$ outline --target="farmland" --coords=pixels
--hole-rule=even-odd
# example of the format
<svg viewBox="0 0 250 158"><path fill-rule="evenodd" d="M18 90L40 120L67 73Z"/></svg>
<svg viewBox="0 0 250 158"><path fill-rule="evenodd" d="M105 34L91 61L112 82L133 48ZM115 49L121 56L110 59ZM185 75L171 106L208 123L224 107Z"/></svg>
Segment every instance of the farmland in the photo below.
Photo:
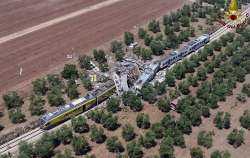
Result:
<svg viewBox="0 0 250 158"><path fill-rule="evenodd" d="M245 26L227 33L212 41L202 49L179 62L167 70L164 78L164 82L155 84L149 83L144 84L139 95L131 91L125 92L120 97L114 96L103 103L106 107L88 112L84 117L80 116L71 120L72 125L63 127L50 133L46 133L42 138L33 144L20 144L19 149L19 157L80 157L85 156L90 158L99 157L124 157L135 158L147 157L206 158L216 158L220 157L227 158L241 156L246 157L250 154L248 148L250 144L249 138L250 100L250 60L249 55L250 27L248 23ZM59 66L57 71L52 71L55 75L42 76L42 78L34 80L30 89L27 93L30 98L23 98L21 93L9 92L4 95L4 116L0 118L4 133L14 127L27 124L31 120L35 120L46 111L53 111L56 107L82 95L93 88L89 75L93 72L90 61L98 66L103 74L112 70L114 61L121 61L128 56L136 56L138 61L149 62L153 59L160 59L166 56L171 52L204 33L208 33L219 28L216 17L222 16L222 12L211 7L205 7L198 3L194 3L189 5L185 5L174 13L169 14L165 13L164 17L154 14L153 20L143 23L146 18L133 29L126 25L119 27L119 23L113 23L119 28L125 28L125 33L121 35L109 32L116 38L109 42L102 40L98 49L93 49L93 57L80 54L79 60L68 61L61 70ZM89 47L93 48L97 42L92 41L92 33L84 37L90 41ZM170 109L170 102L177 100L176 110ZM139 43L131 51L127 47L135 41ZM124 1L107 7L112 9L115 5L122 4ZM58 29L61 25L50 26ZM98 33L98 36L105 27L101 29ZM68 26L70 34L72 27ZM90 29L92 25L86 24ZM76 31L81 29L76 26ZM45 30L40 30L41 34ZM101 43L106 43L100 47ZM40 69L43 65L38 65ZM110 63L109 59L113 59Z"/></svg>

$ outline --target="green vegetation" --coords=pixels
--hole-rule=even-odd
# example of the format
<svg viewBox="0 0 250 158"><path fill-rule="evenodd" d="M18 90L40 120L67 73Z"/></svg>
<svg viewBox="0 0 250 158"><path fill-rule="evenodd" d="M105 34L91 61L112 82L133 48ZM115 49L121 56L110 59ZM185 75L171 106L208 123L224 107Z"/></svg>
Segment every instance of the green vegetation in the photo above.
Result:
<svg viewBox="0 0 250 158"><path fill-rule="evenodd" d="M242 145L240 144L243 144L245 139L245 132L243 130L233 129L232 133L231 131L227 138L228 142L228 143L232 145L236 148Z"/></svg>
<svg viewBox="0 0 250 158"><path fill-rule="evenodd" d="M140 143L135 141L135 140L132 141L127 144L127 147L126 147L129 158L141 158L143 157L143 153Z"/></svg>
<svg viewBox="0 0 250 158"><path fill-rule="evenodd" d="M89 150L90 152L90 147L88 142L87 141L85 137L81 136L74 136L72 140L72 146L74 151L76 155L81 155L86 154Z"/></svg>
<svg viewBox="0 0 250 158"><path fill-rule="evenodd" d="M108 99L107 104L107 111L110 112L115 113L119 111L120 109L120 99L118 98L110 97L112 98Z"/></svg>
<svg viewBox="0 0 250 158"><path fill-rule="evenodd" d="M197 142L198 140L198 145L199 145L203 146L207 148L211 148L212 146L212 140L213 142L212 135L213 135L212 132L200 131L198 135Z"/></svg>
<svg viewBox="0 0 250 158"><path fill-rule="evenodd" d="M245 110L243 114L240 118L240 123L242 127L247 129L250 130L250 111L248 110L246 110L246 112Z"/></svg>
<svg viewBox="0 0 250 158"><path fill-rule="evenodd" d="M157 105L160 111L161 110L163 112L169 112L171 110L170 106L170 102L169 98L163 97L165 98L161 98L157 103Z"/></svg>
<svg viewBox="0 0 250 158"><path fill-rule="evenodd" d="M25 122L26 121L25 116L22 112L20 108L16 108L14 109L15 108L11 109L7 112L9 112L9 117L12 123L16 123L14 124Z"/></svg>
<svg viewBox="0 0 250 158"><path fill-rule="evenodd" d="M12 91L10 92L8 92L8 94L3 95L3 99L6 107L9 109L14 108L21 107L23 103L23 99L16 93L18 92Z"/></svg>
<svg viewBox="0 0 250 158"><path fill-rule="evenodd" d="M141 98L134 93L130 91L123 93L122 98L123 103L125 106L129 106L131 110L133 110L135 112L137 111L141 111L143 109L143 105L141 101Z"/></svg>
<svg viewBox="0 0 250 158"><path fill-rule="evenodd" d="M91 129L90 133L91 131L90 135L91 141L95 142L99 144L103 143L106 139L106 135L104 133L104 129L101 127L98 128L97 126L93 125L92 127L91 125Z"/></svg>
<svg viewBox="0 0 250 158"><path fill-rule="evenodd" d="M29 99L30 103L29 105L29 109L31 113L31 115L38 115L38 116L44 113L45 112L44 108L45 100L39 95L32 94Z"/></svg>
<svg viewBox="0 0 250 158"><path fill-rule="evenodd" d="M87 74L83 73L81 73L80 76L80 78L84 87L85 88L90 91L91 90L93 89L93 86L91 82L90 78Z"/></svg>
<svg viewBox="0 0 250 158"><path fill-rule="evenodd" d="M70 64L66 64L64 67L63 71L61 73L62 77L66 79L77 79L78 77L78 71L76 67L76 65Z"/></svg>
<svg viewBox="0 0 250 158"><path fill-rule="evenodd" d="M75 99L79 97L79 93L77 89L77 85L74 80L70 80L67 82L67 86L66 91L67 95L71 100Z"/></svg>
<svg viewBox="0 0 250 158"><path fill-rule="evenodd" d="M87 69L87 70L91 70L93 67L91 63L91 58L89 56L83 55L81 56L79 56L78 61L81 69L82 68Z"/></svg>
<svg viewBox="0 0 250 158"><path fill-rule="evenodd" d="M228 113L226 111L225 115L224 112L218 112L216 115L215 119L214 120L215 126L219 129L224 129L222 128L229 129L231 125L230 120L231 115Z"/></svg>
<svg viewBox="0 0 250 158"><path fill-rule="evenodd" d="M140 113L139 113L136 118L136 122L138 127L141 128L146 129L150 128L151 123L150 125L149 115L148 114Z"/></svg>
<svg viewBox="0 0 250 158"><path fill-rule="evenodd" d="M64 144L69 144L71 141L73 137L73 133L71 128L66 125L64 125L61 129L56 131L56 135L58 139L58 140Z"/></svg>
<svg viewBox="0 0 250 158"><path fill-rule="evenodd" d="M217 150L213 151L210 158L231 158L231 156L229 152L227 151L222 151Z"/></svg>
<svg viewBox="0 0 250 158"><path fill-rule="evenodd" d="M121 143L118 139L118 138L113 136L113 137L108 138L106 142L106 144L108 151L116 153L119 153L124 151L124 149Z"/></svg>
<svg viewBox="0 0 250 158"><path fill-rule="evenodd" d="M143 100L148 101L149 103L153 103L157 100L156 99L157 92L153 85L149 83L145 83L142 88L141 91Z"/></svg>
<svg viewBox="0 0 250 158"><path fill-rule="evenodd" d="M139 140L140 142L143 146L143 147L147 148L147 149L155 146L156 144L156 137L154 133L155 132L153 132L149 130L150 131L145 132L145 135L144 136L140 136Z"/></svg>
<svg viewBox="0 0 250 158"><path fill-rule="evenodd" d="M124 35L124 41L126 45L129 45L134 42L134 35L130 32L125 32Z"/></svg>
<svg viewBox="0 0 250 158"><path fill-rule="evenodd" d="M51 89L48 93L47 97L48 101L51 106L57 106L64 105L65 103L65 101L62 94L61 90L55 87L56 88Z"/></svg>
<svg viewBox="0 0 250 158"><path fill-rule="evenodd" d="M33 88L33 92L38 95L45 95L47 91L47 84L45 79L38 79L32 82Z"/></svg>
<svg viewBox="0 0 250 158"><path fill-rule="evenodd" d="M79 133L85 133L89 131L89 124L88 126L87 121L83 116L79 116L79 117L72 118L72 119L71 121L74 132Z"/></svg>
<svg viewBox="0 0 250 158"><path fill-rule="evenodd" d="M204 153L200 147L195 147L197 148L191 148L190 150L191 158L203 158L204 157Z"/></svg>
<svg viewBox="0 0 250 158"><path fill-rule="evenodd" d="M123 126L122 131L122 138L123 136L124 140L129 141L133 140L135 138L136 134L135 134L133 126L129 124L127 124Z"/></svg>

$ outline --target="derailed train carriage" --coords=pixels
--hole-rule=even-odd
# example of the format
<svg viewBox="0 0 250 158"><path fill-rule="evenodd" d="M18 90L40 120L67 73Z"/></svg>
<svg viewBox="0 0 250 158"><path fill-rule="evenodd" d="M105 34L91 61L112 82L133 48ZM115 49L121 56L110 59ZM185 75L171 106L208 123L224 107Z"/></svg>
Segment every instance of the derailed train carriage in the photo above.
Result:
<svg viewBox="0 0 250 158"><path fill-rule="evenodd" d="M49 129L54 127L61 123L74 117L92 108L97 105L111 96L115 93L116 89L114 82L110 80L103 85L102 85L97 89L96 89L89 93L85 96L75 100L70 103L60 107L55 111L53 112L47 113L40 118L39 120L40 124L40 128L45 129Z"/></svg>
<svg viewBox="0 0 250 158"><path fill-rule="evenodd" d="M185 46L179 50L178 51L174 51L172 56L171 54L171 56L164 59L160 62L160 69L164 69L170 66L183 58L188 55L194 52L200 48L208 43L210 39L210 36L207 34L205 34L201 36L190 42Z"/></svg>
<svg viewBox="0 0 250 158"><path fill-rule="evenodd" d="M187 44L187 45L180 49L171 53L171 55L160 61L152 64L148 65L149 68L145 69L145 70L135 84L135 88L139 90L140 89L142 88L143 84L152 80L155 76L158 71L159 73L159 71L169 67L175 63L182 59L186 56L197 50L208 43L210 39L210 35L206 34L203 35L193 40Z"/></svg>
<svg viewBox="0 0 250 158"><path fill-rule="evenodd" d="M86 111L92 108L108 98L113 95L116 91L116 87L113 81L110 80L102 86L95 90L91 92L85 96L73 101L70 103L60 107L54 112L47 113L39 119L41 129L49 129ZM142 85L147 82L152 81L158 71L169 67L186 56L197 50L209 42L211 36L205 34L188 43L188 44L179 50L172 53L172 55L158 62L151 63L151 64L145 67L145 70L136 82L134 87L137 89L141 89Z"/></svg>

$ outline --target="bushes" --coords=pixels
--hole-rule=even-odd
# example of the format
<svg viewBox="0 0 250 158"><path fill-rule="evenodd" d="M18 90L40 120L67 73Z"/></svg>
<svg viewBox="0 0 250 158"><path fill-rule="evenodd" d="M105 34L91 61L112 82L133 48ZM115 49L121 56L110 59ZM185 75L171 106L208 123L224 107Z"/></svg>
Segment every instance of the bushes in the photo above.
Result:
<svg viewBox="0 0 250 158"><path fill-rule="evenodd" d="M127 123L124 127L123 125L122 132L122 137L127 141L129 141L135 138L136 134L134 133L134 129L132 125L128 124Z"/></svg>
<svg viewBox="0 0 250 158"><path fill-rule="evenodd" d="M222 128L229 129L231 124L230 122L230 118L232 116L228 113L226 111L225 115L224 112L218 112L216 115L215 120L214 118L214 123L217 128L220 129L224 129Z"/></svg>
<svg viewBox="0 0 250 158"><path fill-rule="evenodd" d="M34 146L34 153L36 157L47 158L45 157L50 157L54 154L54 150L57 145L59 145L59 144L55 136L56 135L46 133L46 134L43 135L41 139L36 142Z"/></svg>
<svg viewBox="0 0 250 158"><path fill-rule="evenodd" d="M149 131L146 132L144 136L140 136L139 140L142 145L146 148L147 148L147 149L155 146L156 144L156 140L155 142L156 137L154 133L155 132L153 132L149 130Z"/></svg>
<svg viewBox="0 0 250 158"><path fill-rule="evenodd" d="M89 76L87 74L81 73L80 76L80 78L85 89L89 90L89 91L93 89L93 86Z"/></svg>
<svg viewBox="0 0 250 158"><path fill-rule="evenodd" d="M213 142L212 136L212 132L201 131L200 133L199 131L197 142L198 140L198 145L199 145L203 146L207 148L211 148L212 146L212 140Z"/></svg>
<svg viewBox="0 0 250 158"><path fill-rule="evenodd" d="M150 43L150 47L154 55L161 55L165 52L163 52L164 48L164 46L162 42L158 40L152 40Z"/></svg>
<svg viewBox="0 0 250 158"><path fill-rule="evenodd" d="M62 94L61 90L55 87L49 91L47 97L48 101L51 106L57 106L64 105L65 103L65 101L62 95Z"/></svg>
<svg viewBox="0 0 250 158"><path fill-rule="evenodd" d="M140 39L144 39L144 38L147 33L143 28L139 28L138 31L138 36Z"/></svg>
<svg viewBox="0 0 250 158"><path fill-rule="evenodd" d="M42 99L42 97L38 95L32 94L29 99L30 103L29 105L29 109L31 113L31 115L38 115L38 116L44 113L45 112L44 107L45 101L46 100Z"/></svg>
<svg viewBox="0 0 250 158"><path fill-rule="evenodd" d="M170 106L170 102L169 98L162 98L158 101L157 105L160 111L161 110L163 112L169 112L171 110Z"/></svg>
<svg viewBox="0 0 250 158"><path fill-rule="evenodd" d="M71 128L66 125L63 126L63 127L56 131L56 135L59 141L63 143L64 144L69 144L71 141L73 137L73 133Z"/></svg>
<svg viewBox="0 0 250 158"><path fill-rule="evenodd" d="M151 129L154 133L156 138L157 139L161 139L163 136L164 129L160 123L154 123L156 124L152 124Z"/></svg>
<svg viewBox="0 0 250 158"><path fill-rule="evenodd" d="M16 93L18 92L12 91L10 92L8 92L8 94L3 95L3 99L6 107L9 109L14 108L21 107L23 103L23 99Z"/></svg>
<svg viewBox="0 0 250 158"><path fill-rule="evenodd" d="M46 87L47 84L45 79L38 79L32 82L33 88L33 92L38 95L45 95L47 91L47 85Z"/></svg>
<svg viewBox="0 0 250 158"><path fill-rule="evenodd" d="M168 158L174 158L174 150L173 143L174 145L173 140L171 137L165 137L161 142L159 151L160 155L160 157L165 158L165 157Z"/></svg>
<svg viewBox="0 0 250 158"><path fill-rule="evenodd" d="M86 70L91 70L92 69L91 58L89 56L83 55L79 57L78 60L80 67L81 68L88 69Z"/></svg>
<svg viewBox="0 0 250 158"><path fill-rule="evenodd" d="M139 128L148 129L150 126L150 122L148 114L141 113L137 115L136 119L137 125Z"/></svg>
<svg viewBox="0 0 250 158"><path fill-rule="evenodd" d="M89 118L96 122L96 123L100 123L104 126L103 127L109 130L114 130L118 128L119 124L118 125L118 120L117 116L112 116L112 114L110 113L106 113L103 111L97 110L93 110L91 111L87 114L88 118Z"/></svg>
<svg viewBox="0 0 250 158"><path fill-rule="evenodd" d="M143 105L141 101L141 98L134 93L130 91L123 93L122 98L123 103L125 106L129 106L131 110L133 110L135 112L141 111L143 109Z"/></svg>
<svg viewBox="0 0 250 158"><path fill-rule="evenodd" d="M89 124L88 126L87 121L83 116L79 116L79 117L74 118L71 120L72 126L75 132L78 133L85 133L89 131Z"/></svg>
<svg viewBox="0 0 250 158"><path fill-rule="evenodd" d="M188 95L190 92L189 88L190 84L187 80L185 80L183 81L178 84L178 88L183 95Z"/></svg>
<svg viewBox="0 0 250 158"><path fill-rule="evenodd" d="M154 33L160 32L161 30L160 29L160 25L159 21L153 20L148 24L148 29Z"/></svg>
<svg viewBox="0 0 250 158"><path fill-rule="evenodd" d="M16 108L14 109L10 109L9 112L9 117L11 121L11 122L16 124L17 123L21 123L27 120L25 120L25 115L23 114L22 113L20 108Z"/></svg>
<svg viewBox="0 0 250 158"><path fill-rule="evenodd" d="M124 41L126 45L129 45L134 42L134 35L130 32L125 32L124 35Z"/></svg>
<svg viewBox="0 0 250 158"><path fill-rule="evenodd" d="M120 107L120 100L118 98L110 97L112 98L108 99L107 104L107 111L110 112L115 113L119 111L120 109L119 105Z"/></svg>
<svg viewBox="0 0 250 158"><path fill-rule="evenodd" d="M18 150L19 152L19 157L17 158L32 158L34 155L34 151L32 150L34 150L32 145L25 142L21 142L20 141Z"/></svg>
<svg viewBox="0 0 250 158"><path fill-rule="evenodd" d="M245 110L243 114L240 118L240 122L242 127L247 129L250 130L250 111L248 110L246 110L246 112Z"/></svg>
<svg viewBox="0 0 250 158"><path fill-rule="evenodd" d="M91 126L91 131L90 135L91 141L95 142L99 144L103 143L106 139L106 134L105 136L104 131L102 127L97 127L96 125L92 125L94 126Z"/></svg>
<svg viewBox="0 0 250 158"><path fill-rule="evenodd" d="M231 131L227 138L228 142L228 143L232 145L236 148L240 146L241 146L242 142L243 144L245 139L245 134L243 130L234 129L232 132Z"/></svg>
<svg viewBox="0 0 250 158"><path fill-rule="evenodd" d="M245 93L249 98L250 96L250 84L244 84L242 89L242 93Z"/></svg>
<svg viewBox="0 0 250 158"><path fill-rule="evenodd" d="M175 75L172 71L168 71L167 73L166 71L165 81L168 86L173 87L175 86L175 78L176 80Z"/></svg>
<svg viewBox="0 0 250 158"><path fill-rule="evenodd" d="M74 138L73 136L72 145L73 149L76 155L81 155L86 154L89 150L90 152L90 148L89 144L85 138L86 137L81 136L77 137L76 135Z"/></svg>
<svg viewBox="0 0 250 158"><path fill-rule="evenodd" d="M236 99L241 102L244 103L247 101L246 98L246 94L244 93L238 93Z"/></svg>
<svg viewBox="0 0 250 158"><path fill-rule="evenodd" d="M71 100L74 99L78 98L79 97L79 93L77 89L77 86L74 80L69 80L67 84L67 88L66 89L67 95Z"/></svg>
<svg viewBox="0 0 250 158"><path fill-rule="evenodd" d="M94 57L95 59L98 63L102 63L107 62L106 55L104 51L104 50L101 49L99 50L94 49L93 52Z"/></svg>
<svg viewBox="0 0 250 158"><path fill-rule="evenodd" d="M190 151L191 158L203 158L204 157L204 153L200 147L195 147L197 148L191 148Z"/></svg>
<svg viewBox="0 0 250 158"><path fill-rule="evenodd" d="M155 89L152 84L148 83L144 84L141 90L141 92L143 100L148 101L150 103L154 103L156 101L156 97L157 93Z"/></svg>
<svg viewBox="0 0 250 158"><path fill-rule="evenodd" d="M135 141L131 141L131 142L127 144L127 151L129 158L142 158L143 156L143 151L142 151L140 143Z"/></svg>
<svg viewBox="0 0 250 158"><path fill-rule="evenodd" d="M222 151L217 150L213 151L210 158L231 158L231 156L229 152L227 151Z"/></svg>
<svg viewBox="0 0 250 158"><path fill-rule="evenodd" d="M77 79L78 77L78 71L76 67L76 65L70 64L66 64L64 67L63 71L61 73L62 77L66 79Z"/></svg>
<svg viewBox="0 0 250 158"><path fill-rule="evenodd" d="M108 138L106 142L107 149L111 152L118 153L120 153L124 151L124 149L121 143L118 139L118 138L114 136L109 138Z"/></svg>
<svg viewBox="0 0 250 158"><path fill-rule="evenodd" d="M64 86L62 81L59 75L57 74L51 74L47 75L47 77L48 85L49 89L53 89L53 87L58 87L58 89L64 88L62 87Z"/></svg>
<svg viewBox="0 0 250 158"><path fill-rule="evenodd" d="M72 154L71 150L67 149L63 152L64 153L58 152L55 156L55 158L73 158L72 155Z"/></svg>
<svg viewBox="0 0 250 158"><path fill-rule="evenodd" d="M109 130L114 130L118 128L119 124L118 125L118 120L117 116L111 116L107 118L106 118L103 124L103 127Z"/></svg>

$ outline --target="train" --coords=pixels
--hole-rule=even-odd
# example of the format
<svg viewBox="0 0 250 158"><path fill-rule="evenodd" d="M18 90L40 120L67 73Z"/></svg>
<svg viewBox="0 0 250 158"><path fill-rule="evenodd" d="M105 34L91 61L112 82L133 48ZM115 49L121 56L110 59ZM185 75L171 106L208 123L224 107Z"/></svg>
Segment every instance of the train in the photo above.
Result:
<svg viewBox="0 0 250 158"><path fill-rule="evenodd" d="M159 71L169 67L175 63L182 59L186 56L194 52L208 43L209 43L210 39L210 35L206 34L202 35L197 38L193 40L192 40L186 45L180 49L172 52L169 56L159 61L152 63L147 66L146 66L145 70L139 78L135 83L135 89L140 90L144 84L145 83L151 81Z"/></svg>
<svg viewBox="0 0 250 158"><path fill-rule="evenodd" d="M96 89L92 91L83 97L81 97L75 100L70 103L63 106L58 107L56 111L47 113L45 114L41 117L39 119L40 128L44 130L47 130L52 128L86 111L92 108L105 100L114 94L116 90L115 84L114 84L113 80L108 80L110 81L105 82L105 84L101 85Z"/></svg>
<svg viewBox="0 0 250 158"><path fill-rule="evenodd" d="M40 117L39 120L40 128L45 130L50 129L58 125L63 122L72 118L92 108L105 100L110 97L116 92L116 88L115 84L113 80L109 80L109 81L102 85L101 85L96 89L90 92L85 96L75 100L68 104L59 107L56 111L47 113ZM190 42L185 46L179 50L170 53L171 55L160 61L156 61L144 66L144 72L140 76L136 82L135 81L134 88L139 91L145 83L151 81L155 77L156 73L163 69L167 68L182 59L186 56L197 50L208 43L210 39L210 35L205 34L201 36Z"/></svg>

